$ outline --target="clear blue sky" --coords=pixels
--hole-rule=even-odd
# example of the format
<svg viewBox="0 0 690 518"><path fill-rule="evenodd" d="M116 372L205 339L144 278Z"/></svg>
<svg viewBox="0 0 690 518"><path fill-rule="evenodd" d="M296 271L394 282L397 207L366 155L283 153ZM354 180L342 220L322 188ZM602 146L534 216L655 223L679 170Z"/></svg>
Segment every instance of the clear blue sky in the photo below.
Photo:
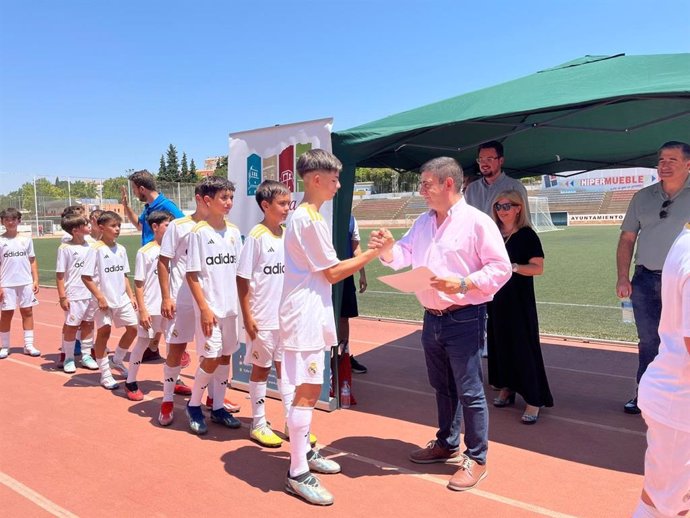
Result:
<svg viewBox="0 0 690 518"><path fill-rule="evenodd" d="M529 74L587 54L646 54L690 52L690 1L497 1L491 2L384 0L182 1L0 0L0 193L14 189L32 176L111 177L131 168L157 171L161 155L171 142L201 167L205 157L227 153L229 132L332 116L338 131L388 115Z"/></svg>

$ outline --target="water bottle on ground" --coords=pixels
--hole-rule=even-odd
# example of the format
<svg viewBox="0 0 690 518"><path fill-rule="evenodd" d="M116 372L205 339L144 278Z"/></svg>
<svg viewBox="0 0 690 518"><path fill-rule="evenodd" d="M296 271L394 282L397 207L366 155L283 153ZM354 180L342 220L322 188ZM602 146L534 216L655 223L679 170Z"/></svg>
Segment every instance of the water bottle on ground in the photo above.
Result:
<svg viewBox="0 0 690 518"><path fill-rule="evenodd" d="M632 303L629 298L621 299L622 319L623 323L629 324L634 323L634 316Z"/></svg>
<svg viewBox="0 0 690 518"><path fill-rule="evenodd" d="M351 404L351 390L350 385L348 381L344 381L341 387L340 398L340 404L341 408L350 408Z"/></svg>

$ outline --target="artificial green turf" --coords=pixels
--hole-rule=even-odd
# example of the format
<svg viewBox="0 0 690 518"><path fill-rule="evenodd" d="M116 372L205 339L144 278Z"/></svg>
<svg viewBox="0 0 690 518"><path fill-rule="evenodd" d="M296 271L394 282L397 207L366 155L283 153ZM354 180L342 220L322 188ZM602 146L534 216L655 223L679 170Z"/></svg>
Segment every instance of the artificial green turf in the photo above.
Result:
<svg viewBox="0 0 690 518"><path fill-rule="evenodd" d="M611 226L565 227L558 231L539 234L545 253L545 273L535 280L541 332L551 334L629 341L636 341L635 325L622 323L620 304L615 294L616 271L615 266L615 253L619 231L617 227ZM393 272L376 261L367 266L368 290L358 296L360 315L411 320L422 320L422 308L413 295L398 293L376 279L380 276ZM54 271L58 239L35 239L34 245L39 264L41 284L55 285ZM140 245L140 235L129 235L120 237L119 242L126 247L133 273L135 255ZM393 234L399 238L405 230L395 229ZM362 235L365 242L368 230L363 228Z"/></svg>

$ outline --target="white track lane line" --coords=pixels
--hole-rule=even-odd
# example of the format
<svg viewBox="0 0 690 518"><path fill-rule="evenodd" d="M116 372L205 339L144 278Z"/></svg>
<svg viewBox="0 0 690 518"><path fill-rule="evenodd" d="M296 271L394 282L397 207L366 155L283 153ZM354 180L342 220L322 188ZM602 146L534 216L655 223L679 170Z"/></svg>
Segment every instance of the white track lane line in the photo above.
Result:
<svg viewBox="0 0 690 518"><path fill-rule="evenodd" d="M3 472L0 471L0 483L17 493L54 516L62 518L78 518L78 515L73 513L53 502L27 486Z"/></svg>
<svg viewBox="0 0 690 518"><path fill-rule="evenodd" d="M319 444L320 448L335 455L335 457L345 456L361 462L389 470L393 470L405 475L409 475L419 479L439 485L446 486L449 480L434 475L417 472L404 467L391 464L350 452ZM479 489L473 489L468 492L474 495L510 506L554 518L574 518L574 516L562 513L532 504ZM42 370L40 366L12 358L4 360L31 368ZM612 431L618 431L636 434L645 435L634 431L599 425L599 427ZM70 379L70 375L60 371L50 371L50 373L59 375ZM178 410L183 411L186 405L177 403L173 406ZM148 401L157 400L159 397L144 396L144 400ZM100 386L99 384L85 379L85 383L95 386ZM565 418L560 419L573 423L580 423L579 421ZM377 384L397 391L399 387L391 387L381 384ZM249 425L243 423L242 428L249 429ZM363 383L375 384L375 383L358 380ZM426 393L415 391L421 394L434 395ZM580 424L589 424L583 422ZM588 423L594 425L596 423Z"/></svg>

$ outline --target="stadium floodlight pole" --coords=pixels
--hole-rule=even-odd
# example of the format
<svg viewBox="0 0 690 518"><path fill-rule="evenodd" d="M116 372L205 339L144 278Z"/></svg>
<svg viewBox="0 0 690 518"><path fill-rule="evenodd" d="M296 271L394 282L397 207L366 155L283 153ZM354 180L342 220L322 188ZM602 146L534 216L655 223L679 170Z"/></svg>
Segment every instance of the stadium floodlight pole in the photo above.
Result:
<svg viewBox="0 0 690 518"><path fill-rule="evenodd" d="M35 210L36 232L37 237L39 234L39 229L38 208L38 199L37 194L36 177L34 174L33 179L34 194Z"/></svg>
<svg viewBox="0 0 690 518"><path fill-rule="evenodd" d="M70 206L72 205L71 192L71 180L69 176L68 179L68 205Z"/></svg>

